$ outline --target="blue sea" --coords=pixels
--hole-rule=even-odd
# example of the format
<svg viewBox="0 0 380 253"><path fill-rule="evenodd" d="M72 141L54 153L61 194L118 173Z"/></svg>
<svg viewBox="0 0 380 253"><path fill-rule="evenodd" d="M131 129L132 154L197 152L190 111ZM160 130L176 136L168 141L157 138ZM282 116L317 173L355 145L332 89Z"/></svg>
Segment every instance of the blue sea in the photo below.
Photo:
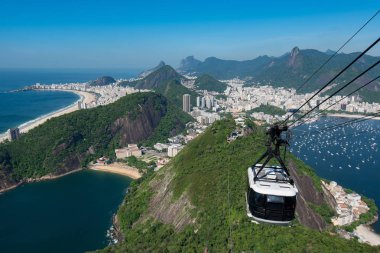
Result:
<svg viewBox="0 0 380 253"><path fill-rule="evenodd" d="M380 153L379 149L380 141L380 121L376 120L369 120L339 128L334 130L319 132L322 128L350 120L352 119L336 118L328 117L330 118L322 118L316 122L298 127L293 130L293 137L291 143L291 152L313 168L314 168L318 175L329 180L333 180L344 187L349 188L374 200L379 208L380 205L380 173L379 169L380 163ZM376 232L380 233L380 222L376 222L373 227Z"/></svg>
<svg viewBox="0 0 380 253"><path fill-rule="evenodd" d="M12 93L8 92L37 83L48 84L57 83L84 82L94 80L100 76L109 75L116 79L123 78L129 78L137 75L142 70L125 69L108 70L90 69L0 69L0 133L4 132L11 127L15 127L49 113L68 106L79 100L79 96L73 93L56 91L32 91Z"/></svg>

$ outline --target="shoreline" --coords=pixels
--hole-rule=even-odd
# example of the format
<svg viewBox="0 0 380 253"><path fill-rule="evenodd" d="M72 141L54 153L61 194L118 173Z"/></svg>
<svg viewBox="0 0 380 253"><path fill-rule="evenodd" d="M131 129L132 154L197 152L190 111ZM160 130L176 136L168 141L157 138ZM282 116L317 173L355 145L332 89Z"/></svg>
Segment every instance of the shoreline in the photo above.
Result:
<svg viewBox="0 0 380 253"><path fill-rule="evenodd" d="M380 244L380 235L375 232L369 225L365 225L361 224L354 230L354 232L359 239L359 241L363 243L367 243L372 246L379 246Z"/></svg>
<svg viewBox="0 0 380 253"><path fill-rule="evenodd" d="M56 91L71 92L76 94L80 96L80 98L73 103L67 106L47 114L39 116L39 117L30 121L23 123L18 126L19 129L22 134L26 133L32 129L42 124L48 120L52 118L56 117L79 110L78 107L78 102L83 102L89 104L90 104L95 101L96 101L96 95L93 93L81 91L72 90L68 90L53 89L48 91ZM3 132L5 133L0 133L0 143L5 141L8 137L7 132Z"/></svg>
<svg viewBox="0 0 380 253"><path fill-rule="evenodd" d="M352 114L336 113L328 113L330 114L325 115L329 117L333 117L350 118L359 118L366 117L366 115L358 114ZM380 120L380 117L373 117L375 118L371 118L371 120ZM372 116L367 116L370 117Z"/></svg>
<svg viewBox="0 0 380 253"><path fill-rule="evenodd" d="M138 169L129 166L121 163L112 163L114 164L104 165L93 165L89 166L89 168L90 170L106 172L126 176L132 179L138 179L142 177L142 176L138 170Z"/></svg>
<svg viewBox="0 0 380 253"><path fill-rule="evenodd" d="M65 176L71 174L78 172L83 170L83 168L78 168L64 173L62 174L56 175L48 174L39 178L28 178L21 181L13 185L3 189L0 189L0 194L8 191L14 189L19 186L26 183L32 183L45 181L57 179Z"/></svg>

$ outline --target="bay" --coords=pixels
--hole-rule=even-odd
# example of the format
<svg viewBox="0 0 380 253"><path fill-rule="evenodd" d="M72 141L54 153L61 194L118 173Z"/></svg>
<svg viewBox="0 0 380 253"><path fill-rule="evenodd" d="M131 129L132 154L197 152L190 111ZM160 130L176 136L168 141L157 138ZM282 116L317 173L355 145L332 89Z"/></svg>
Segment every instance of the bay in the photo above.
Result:
<svg viewBox="0 0 380 253"><path fill-rule="evenodd" d="M325 117L313 123L300 126L293 130L293 137L291 143L291 152L313 168L320 177L335 181L342 186L353 190L370 198L375 200L377 206L380 207L380 189L379 185L380 179L380 153L379 149L380 139L380 121L376 120L369 120L328 131L318 132L323 128L351 120L346 118ZM379 221L372 225L376 233L380 233L380 223Z"/></svg>
<svg viewBox="0 0 380 253"><path fill-rule="evenodd" d="M116 212L124 197L131 180L123 176L86 170L71 174L57 179L35 183L25 184L0 195L0 252L81 252L103 248L109 244L105 233L112 223L112 215Z"/></svg>

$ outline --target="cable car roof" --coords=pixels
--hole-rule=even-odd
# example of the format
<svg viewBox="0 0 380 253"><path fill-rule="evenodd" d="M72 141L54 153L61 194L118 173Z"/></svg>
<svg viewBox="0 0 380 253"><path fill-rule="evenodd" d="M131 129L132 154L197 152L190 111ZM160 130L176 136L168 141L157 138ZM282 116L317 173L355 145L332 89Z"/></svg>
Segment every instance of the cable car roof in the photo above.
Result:
<svg viewBox="0 0 380 253"><path fill-rule="evenodd" d="M284 170L283 170L278 166L266 166L261 172L259 176L264 176L255 181L254 180L254 174L251 166L248 169L248 177L250 188L259 193L269 195L284 196L289 197L296 196L298 190L294 183L293 186L288 180L287 176ZM262 164L256 164L255 168L257 171Z"/></svg>

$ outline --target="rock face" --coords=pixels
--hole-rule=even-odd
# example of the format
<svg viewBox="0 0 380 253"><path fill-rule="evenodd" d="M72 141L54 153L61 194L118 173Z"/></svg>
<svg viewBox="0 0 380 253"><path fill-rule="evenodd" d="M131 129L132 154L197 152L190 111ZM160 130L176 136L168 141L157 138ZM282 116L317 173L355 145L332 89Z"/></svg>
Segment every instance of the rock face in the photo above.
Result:
<svg viewBox="0 0 380 253"><path fill-rule="evenodd" d="M154 193L153 197L151 198L147 214L141 218L139 222L143 222L147 218L152 217L157 220L161 221L163 223L173 225L176 230L179 231L183 229L186 225L195 223L195 219L191 217L191 210L195 208L191 203L185 191L178 199L173 200L173 193L170 186L174 177L172 173L169 168L166 168L165 173L159 172L164 177L161 179L156 179L160 177L158 177L149 184Z"/></svg>
<svg viewBox="0 0 380 253"><path fill-rule="evenodd" d="M189 56L181 60L180 64L180 68L179 66L178 70L187 72L191 72L191 71L196 69L201 63L201 61L194 58L194 56Z"/></svg>
<svg viewBox="0 0 380 253"><path fill-rule="evenodd" d="M142 107L140 104L140 112L136 118L132 115L130 115L127 117L117 119L112 125L111 130L112 135L119 134L120 138L119 142L121 146L123 146L129 143L137 143L149 137L153 132L160 122L161 118L166 114L167 110L166 106L161 107L160 110L156 110L153 101L147 101Z"/></svg>
<svg viewBox="0 0 380 253"><path fill-rule="evenodd" d="M318 205L325 204L324 196L322 192L318 191L315 187L311 178L309 176L297 174L296 165L292 162L290 162L288 167L292 176L297 186L299 193L297 199L297 203L296 212L298 216L299 220L301 224L310 228L321 231L326 228L326 224L322 217L309 207L308 203L313 203L311 204Z"/></svg>
<svg viewBox="0 0 380 253"><path fill-rule="evenodd" d="M292 67L296 67L297 63L297 57L299 56L300 52L299 48L298 47L294 47L291 52L289 58L288 62L288 66Z"/></svg>

